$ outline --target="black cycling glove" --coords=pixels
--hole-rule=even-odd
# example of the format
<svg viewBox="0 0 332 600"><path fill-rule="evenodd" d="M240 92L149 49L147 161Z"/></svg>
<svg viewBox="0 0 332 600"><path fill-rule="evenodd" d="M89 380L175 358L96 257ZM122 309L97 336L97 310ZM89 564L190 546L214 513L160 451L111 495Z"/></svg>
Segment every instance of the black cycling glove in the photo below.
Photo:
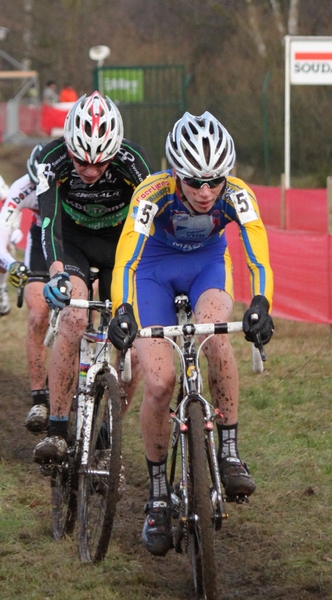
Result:
<svg viewBox="0 0 332 600"><path fill-rule="evenodd" d="M128 303L123 303L115 312L115 314L110 323L108 334L110 340L118 350L122 350L131 346L137 334L138 328L134 315L132 306Z"/></svg>
<svg viewBox="0 0 332 600"><path fill-rule="evenodd" d="M269 305L268 300L262 295L256 295L252 300L250 307L245 312L243 318L243 330L246 340L254 343L257 348L259 346L257 336L259 334L262 344L267 344L270 340L274 331L274 326L272 318L268 313Z"/></svg>

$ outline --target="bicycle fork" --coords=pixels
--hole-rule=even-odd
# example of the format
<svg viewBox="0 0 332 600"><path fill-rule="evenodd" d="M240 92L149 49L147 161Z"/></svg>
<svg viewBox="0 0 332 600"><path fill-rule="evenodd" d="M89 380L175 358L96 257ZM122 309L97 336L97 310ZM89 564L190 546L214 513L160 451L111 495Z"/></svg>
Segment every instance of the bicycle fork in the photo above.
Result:
<svg viewBox="0 0 332 600"><path fill-rule="evenodd" d="M108 471L104 473L96 471L89 466L89 454L92 426L95 407L95 396L94 385L97 375L107 367L108 371L117 378L117 373L114 367L110 365L109 346L102 335L100 341L97 341L95 355L95 364L90 364L93 360L92 351L92 343L87 339L83 339L81 343L81 356L78 399L77 416L77 420L76 441L81 440L81 471L88 472L92 474L108 475Z"/></svg>

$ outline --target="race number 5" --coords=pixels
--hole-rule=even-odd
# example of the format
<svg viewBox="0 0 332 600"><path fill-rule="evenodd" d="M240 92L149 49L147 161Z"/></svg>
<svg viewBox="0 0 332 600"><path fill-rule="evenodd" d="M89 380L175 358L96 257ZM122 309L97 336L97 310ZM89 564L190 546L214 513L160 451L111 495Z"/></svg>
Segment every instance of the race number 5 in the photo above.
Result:
<svg viewBox="0 0 332 600"><path fill-rule="evenodd" d="M138 210L135 219L135 223L134 230L139 233L141 233L148 237L153 219L158 210L158 206L148 201L141 200L139 204Z"/></svg>
<svg viewBox="0 0 332 600"><path fill-rule="evenodd" d="M239 219L242 224L258 219L258 216L253 206L252 201L247 191L243 189L235 193L231 194L231 199L233 203Z"/></svg>

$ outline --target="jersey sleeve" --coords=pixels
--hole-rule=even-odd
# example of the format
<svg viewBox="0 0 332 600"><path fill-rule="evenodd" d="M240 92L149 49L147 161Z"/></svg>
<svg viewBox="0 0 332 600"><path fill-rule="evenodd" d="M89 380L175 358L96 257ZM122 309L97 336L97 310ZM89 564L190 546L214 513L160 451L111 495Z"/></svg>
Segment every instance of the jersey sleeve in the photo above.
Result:
<svg viewBox="0 0 332 600"><path fill-rule="evenodd" d="M167 173L158 173L158 174L147 177L136 189L131 201L128 214L117 247L115 265L112 276L111 297L114 311L118 308L121 303L126 302L132 304L133 300L134 286L134 275L142 255L142 253L148 237L154 233L154 219L164 202L165 197L171 184L171 176Z"/></svg>
<svg viewBox="0 0 332 600"><path fill-rule="evenodd" d="M27 194L26 189L29 189L30 181L29 176L24 176L13 183L9 190L5 201L0 212L0 266L5 269L8 270L11 263L17 260L10 253L8 249L11 235L15 229L19 227L21 215L21 211L25 206L25 199Z"/></svg>
<svg viewBox="0 0 332 600"><path fill-rule="evenodd" d="M271 311L272 303L274 282L273 281L273 272L270 263L268 241L266 230L260 215L259 208L255 194L242 180L234 179L230 186L232 191L229 195L230 205L230 213L239 226L241 240L243 245L246 262L248 266L252 296L259 295L263 295L267 298Z"/></svg>
<svg viewBox="0 0 332 600"><path fill-rule="evenodd" d="M63 262L62 224L61 207L61 203L59 187L59 178L56 170L52 165L52 153L46 146L43 150L43 154L41 157L41 161L38 166L38 176L39 182L36 190L39 206L41 220L42 236L42 247L48 269L52 263L56 261Z"/></svg>

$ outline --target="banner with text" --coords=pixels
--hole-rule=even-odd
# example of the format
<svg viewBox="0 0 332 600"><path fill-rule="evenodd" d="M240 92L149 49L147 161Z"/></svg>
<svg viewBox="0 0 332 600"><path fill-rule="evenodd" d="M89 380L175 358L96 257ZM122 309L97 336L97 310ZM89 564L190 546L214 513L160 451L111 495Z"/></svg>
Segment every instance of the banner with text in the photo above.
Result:
<svg viewBox="0 0 332 600"><path fill-rule="evenodd" d="M101 94L110 96L114 102L143 102L144 98L144 78L143 69L137 68L132 68L128 69L124 68L119 69L113 68L108 69L100 69L98 75L98 88Z"/></svg>

